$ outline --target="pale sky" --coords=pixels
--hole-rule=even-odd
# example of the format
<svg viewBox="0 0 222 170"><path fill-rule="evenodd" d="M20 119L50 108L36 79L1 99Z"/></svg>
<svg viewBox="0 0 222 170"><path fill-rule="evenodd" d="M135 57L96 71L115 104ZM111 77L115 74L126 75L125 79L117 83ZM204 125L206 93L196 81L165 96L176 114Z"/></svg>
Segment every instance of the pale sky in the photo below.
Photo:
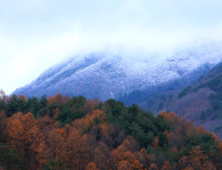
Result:
<svg viewBox="0 0 222 170"><path fill-rule="evenodd" d="M182 46L192 41L199 41L203 39L222 39L222 0L83 0L85 1L70 0L0 0L0 88L9 94L16 89L29 83L35 79L45 70L51 66L62 61L67 58L80 54L85 53L97 52L107 50L116 52L123 51L137 55L142 51L147 52L155 52L166 51L178 46Z"/></svg>

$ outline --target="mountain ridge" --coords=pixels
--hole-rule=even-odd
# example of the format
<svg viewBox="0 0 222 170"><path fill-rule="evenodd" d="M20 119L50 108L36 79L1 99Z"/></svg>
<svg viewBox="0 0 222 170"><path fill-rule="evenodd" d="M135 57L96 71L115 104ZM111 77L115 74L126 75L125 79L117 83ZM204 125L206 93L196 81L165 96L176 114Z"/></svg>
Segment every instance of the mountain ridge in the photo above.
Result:
<svg viewBox="0 0 222 170"><path fill-rule="evenodd" d="M222 51L222 43L214 45L201 45L197 47L182 51L180 51L170 54L165 54L162 56L156 56L153 58L145 59L128 58L105 53L79 56L59 65L51 67L40 75L36 80L25 86L14 91L13 94L22 94L27 95L28 98L31 95L39 97L45 94L49 97L55 95L56 93L67 94L70 96L82 95L91 98L97 97L101 100L105 100L109 98L113 98L118 99L131 93L136 90L143 91L152 91L152 87L164 86L171 81L185 81L185 85L193 83L202 74L203 74L221 61Z"/></svg>

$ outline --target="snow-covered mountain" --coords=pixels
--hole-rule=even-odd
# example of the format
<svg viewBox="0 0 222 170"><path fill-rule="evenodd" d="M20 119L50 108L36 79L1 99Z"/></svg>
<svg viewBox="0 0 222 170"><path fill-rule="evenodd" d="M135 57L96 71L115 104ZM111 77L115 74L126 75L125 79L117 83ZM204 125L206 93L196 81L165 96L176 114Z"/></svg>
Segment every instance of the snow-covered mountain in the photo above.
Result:
<svg viewBox="0 0 222 170"><path fill-rule="evenodd" d="M127 95L136 90L142 91L140 90L152 91L152 88L160 85L164 86L173 81L184 81L184 84L188 84L192 83L198 79L200 75L204 74L217 64L222 61L222 42L210 43L209 42L200 45L196 45L191 48L187 48L170 54L161 54L149 56L143 58L135 56L136 57L123 57L119 55L113 55L105 53L80 56L74 58L68 61L50 68L44 72L35 80L29 84L13 92L13 94L23 94L29 97L34 96L39 97L45 94L49 97L57 93L66 94L70 96L82 95L88 98L92 98L97 97L101 100L105 100L109 98L114 98L118 99L122 96Z"/></svg>

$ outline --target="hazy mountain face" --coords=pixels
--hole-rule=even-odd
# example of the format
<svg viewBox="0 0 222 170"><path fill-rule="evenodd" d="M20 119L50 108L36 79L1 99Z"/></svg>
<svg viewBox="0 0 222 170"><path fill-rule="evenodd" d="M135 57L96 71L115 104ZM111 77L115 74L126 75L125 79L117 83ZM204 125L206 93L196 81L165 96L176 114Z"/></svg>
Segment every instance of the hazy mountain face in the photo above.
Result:
<svg viewBox="0 0 222 170"><path fill-rule="evenodd" d="M164 92L151 96L144 102L140 103L141 107L146 110L152 110L156 116L158 114L162 111L174 112L180 117L193 122L197 126L203 125L206 130L210 130L214 132L221 140L222 138L222 95L222 63L219 63L211 70L203 76L200 77L198 81L187 87L181 90L168 90Z"/></svg>
<svg viewBox="0 0 222 170"><path fill-rule="evenodd" d="M28 97L35 96L39 97L45 94L49 97L57 93L66 94L70 96L82 95L88 98L92 98L97 97L101 100L105 100L109 98L121 98L121 96L127 96L135 90L144 91L142 90L152 91L153 87L164 86L169 82L177 80L183 81L185 85L191 83L198 79L200 75L205 73L222 60L222 43L206 43L185 50L181 50L174 53L168 54L148 56L143 59L138 56L128 58L117 55L112 55L104 53L102 54L93 54L76 57L68 61L50 68L41 74L36 80L22 88L17 89L13 94L23 94Z"/></svg>

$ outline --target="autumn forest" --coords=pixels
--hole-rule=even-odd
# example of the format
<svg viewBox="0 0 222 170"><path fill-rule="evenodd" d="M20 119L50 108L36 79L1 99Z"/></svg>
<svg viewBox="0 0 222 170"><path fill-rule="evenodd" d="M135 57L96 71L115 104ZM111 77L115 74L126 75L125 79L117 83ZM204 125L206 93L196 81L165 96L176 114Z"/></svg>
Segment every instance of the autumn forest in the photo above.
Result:
<svg viewBox="0 0 222 170"><path fill-rule="evenodd" d="M82 96L69 97L58 94L49 98L43 95L40 99L35 97L27 98L23 95L7 97L2 89L0 92L0 169L21 170L19 169L30 170L143 170L211 170L222 169L222 143L215 134L206 131L203 126L197 128L189 121L179 118L175 113L171 112L167 113L163 111L155 117L152 112L142 110L138 105L134 104L127 106L123 102L112 99L104 101L100 101L96 98L92 100L86 98Z"/></svg>

